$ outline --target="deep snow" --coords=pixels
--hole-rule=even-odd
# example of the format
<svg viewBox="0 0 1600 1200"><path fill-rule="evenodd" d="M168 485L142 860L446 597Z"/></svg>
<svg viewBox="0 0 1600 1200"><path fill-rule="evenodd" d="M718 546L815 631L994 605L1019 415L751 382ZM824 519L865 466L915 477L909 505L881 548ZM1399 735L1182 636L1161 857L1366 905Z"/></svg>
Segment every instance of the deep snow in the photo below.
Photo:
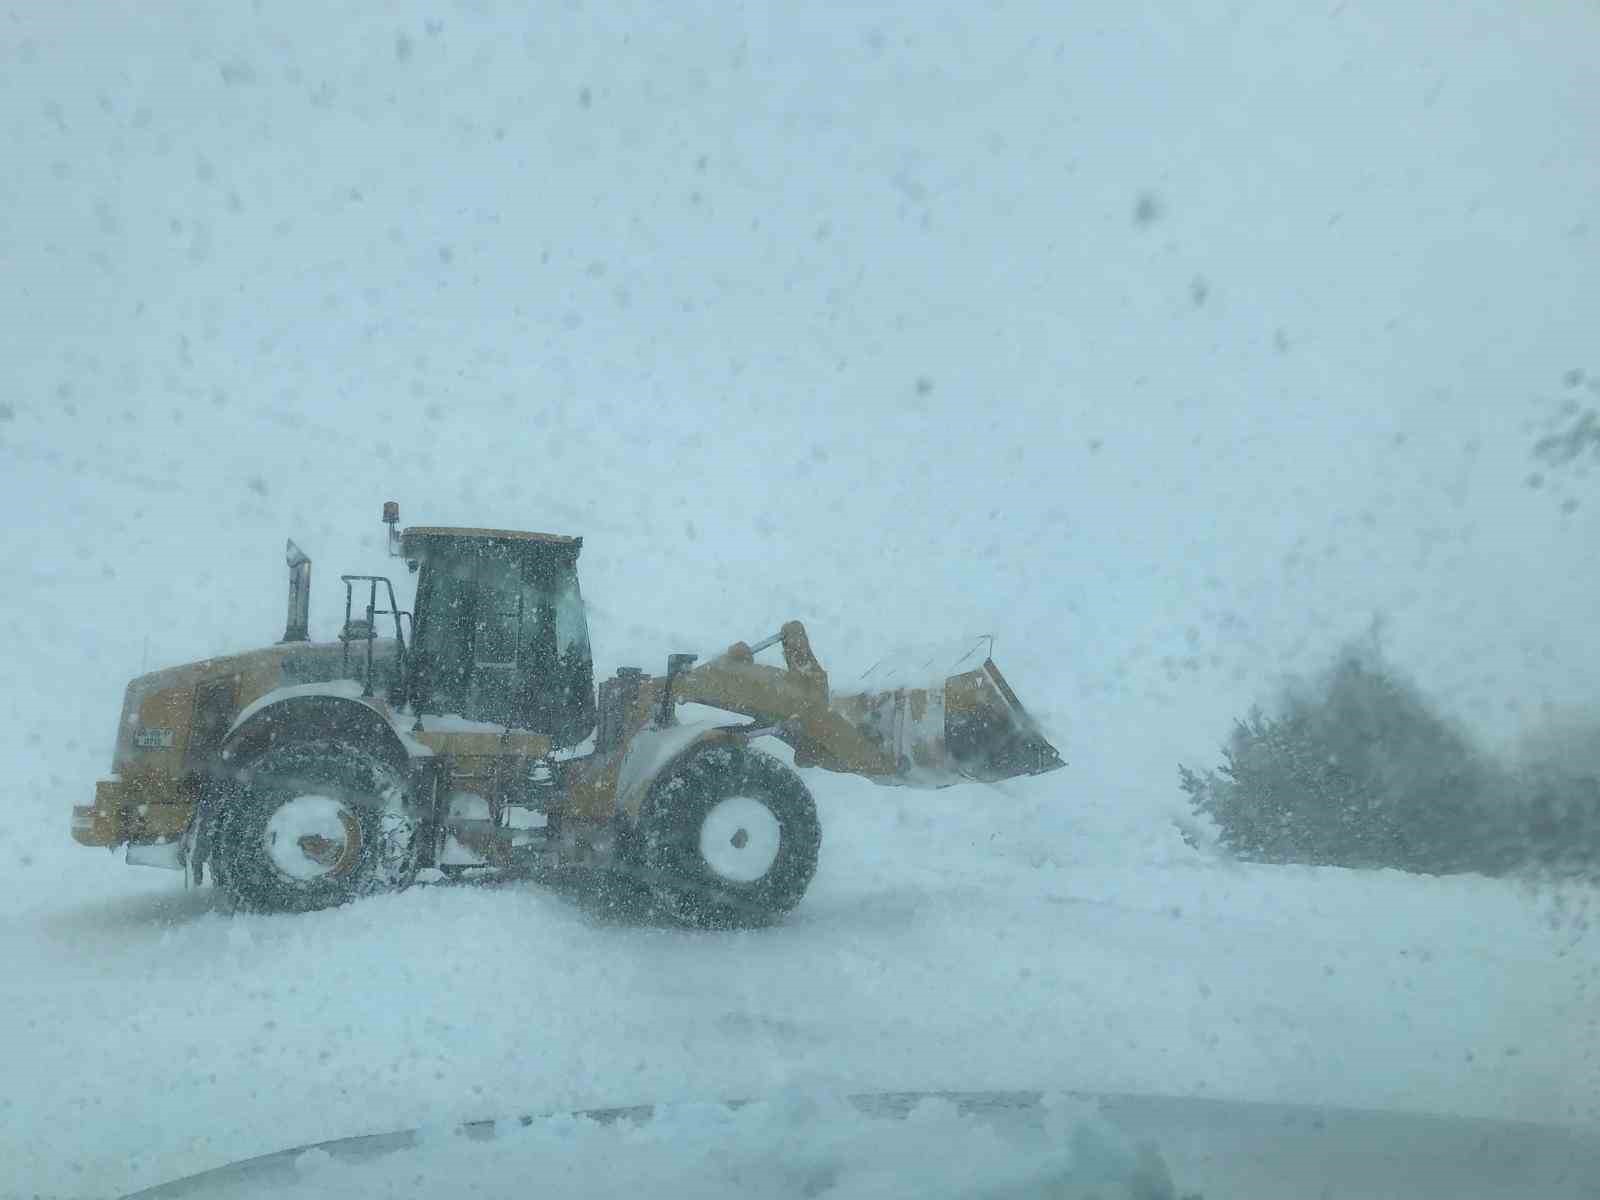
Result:
<svg viewBox="0 0 1600 1200"><path fill-rule="evenodd" d="M539 887L423 888L305 917L230 916L167 873L137 870L86 851L70 896L33 894L6 933L7 982L8 1137L15 1137L19 1176L48 1193L97 1195L328 1136L594 1105L761 1095L798 1085L861 1091L964 1087L1160 1091L1582 1123L1596 1120L1594 950L1542 902L1484 879L1414 880L1396 874L1232 866L1201 862L1174 836L1141 836L1117 797L1075 802L1049 777L1024 784L917 794L825 780L817 790L826 836L814 891L783 927L754 934L701 934L618 924Z"/></svg>
<svg viewBox="0 0 1600 1200"><path fill-rule="evenodd" d="M1380 614L1393 657L1491 745L1594 699L1597 503L1574 481L1575 512L1528 483L1534 432L1563 399L1583 400L1600 300L1595 10L1577 3L1135 5L879 3L840 11L619 3L522 8L461 4L79 7L17 3L0 10L0 266L11 303L0 325L0 634L0 865L0 1193L101 1197L240 1156L349 1133L576 1106L756 1094L787 1086L1164 1090L1593 1123L1600 1119L1600 958L1583 899L1489 881L1228 865L1181 843L1175 764L1211 760L1234 715ZM377 506L396 497L408 522L542 528L586 537L580 566L600 670L759 637L800 616L840 685L900 646L992 631L1001 668L1062 745L1070 767L1040 780L912 794L808 771L825 824L819 879L789 923L761 934L700 935L615 923L550 890L425 888L303 918L230 917L177 877L72 845L68 817L108 766L122 684L139 670L272 641L283 628L285 535L313 556L312 634L329 637L343 611L338 572L388 569Z"/></svg>

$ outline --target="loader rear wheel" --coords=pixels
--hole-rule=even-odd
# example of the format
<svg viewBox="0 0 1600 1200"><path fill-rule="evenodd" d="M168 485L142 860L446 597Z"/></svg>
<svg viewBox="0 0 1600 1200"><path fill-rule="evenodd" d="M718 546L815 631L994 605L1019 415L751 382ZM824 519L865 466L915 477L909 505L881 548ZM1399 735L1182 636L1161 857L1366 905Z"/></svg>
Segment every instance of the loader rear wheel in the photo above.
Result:
<svg viewBox="0 0 1600 1200"><path fill-rule="evenodd" d="M755 927L776 921L800 902L816 871L822 833L813 798L798 774L772 756L743 746L723 744L698 751L655 784L642 807L634 847L641 866L671 890L678 917L692 924L712 928Z"/></svg>
<svg viewBox="0 0 1600 1200"><path fill-rule="evenodd" d="M283 746L267 752L249 770L240 790L219 816L212 859L213 876L240 908L266 912L305 912L339 905L362 895L403 885L414 871L413 825L397 808L404 781L398 769L375 757L327 741Z"/></svg>

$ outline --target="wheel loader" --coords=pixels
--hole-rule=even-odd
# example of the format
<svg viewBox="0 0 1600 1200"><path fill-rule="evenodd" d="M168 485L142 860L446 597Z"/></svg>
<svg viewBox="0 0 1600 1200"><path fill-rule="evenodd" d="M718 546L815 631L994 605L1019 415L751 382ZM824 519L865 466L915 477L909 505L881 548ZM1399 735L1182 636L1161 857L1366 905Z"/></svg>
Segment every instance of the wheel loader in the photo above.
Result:
<svg viewBox="0 0 1600 1200"><path fill-rule="evenodd" d="M1063 763L988 656L927 686L884 676L870 689L847 692L832 687L798 620L753 643L737 642L704 663L691 654L668 654L661 675L626 666L596 687L577 565L580 537L480 528L399 527L398 504L383 506L390 552L417 575L413 610L402 610L388 576L344 575L345 624L332 642L308 640L310 559L290 541L288 621L279 644L147 673L128 684L115 742L112 777L97 782L93 804L73 808L72 836L87 847L125 847L128 863L183 869L195 884L210 879L244 909L303 913L426 878L578 870L647 888L687 922L722 927L770 923L798 904L814 874L822 838L815 803L800 773L758 745L769 735L790 745L795 766L855 774L885 784L935 788L966 780L992 781L1053 770ZM770 647L782 653L783 666L756 660ZM680 720L685 704L714 719Z"/></svg>

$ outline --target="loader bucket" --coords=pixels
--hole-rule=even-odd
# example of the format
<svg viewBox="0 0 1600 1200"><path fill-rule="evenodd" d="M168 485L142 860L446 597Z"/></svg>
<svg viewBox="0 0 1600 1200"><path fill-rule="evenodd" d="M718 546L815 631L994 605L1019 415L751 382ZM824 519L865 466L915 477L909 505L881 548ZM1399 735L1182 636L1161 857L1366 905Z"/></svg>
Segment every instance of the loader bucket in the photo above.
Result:
<svg viewBox="0 0 1600 1200"><path fill-rule="evenodd" d="M709 662L651 686L669 688L673 702L696 702L752 718L746 734L773 733L794 748L796 765L859 775L880 783L932 789L971 780L990 782L1053 770L1065 763L1024 709L988 653L992 638L884 660L866 673L851 693L840 694L813 653L803 623L791 620L776 634L753 643L738 642ZM785 668L756 663L754 655L781 642Z"/></svg>
<svg viewBox="0 0 1600 1200"><path fill-rule="evenodd" d="M965 781L991 782L1054 770L1064 765L1062 758L1030 717L981 643L953 656L927 655L875 666L862 680L869 690L831 697L829 707L882 749L886 759L898 765L891 775L873 774L878 782L931 789ZM938 669L942 659L952 673Z"/></svg>

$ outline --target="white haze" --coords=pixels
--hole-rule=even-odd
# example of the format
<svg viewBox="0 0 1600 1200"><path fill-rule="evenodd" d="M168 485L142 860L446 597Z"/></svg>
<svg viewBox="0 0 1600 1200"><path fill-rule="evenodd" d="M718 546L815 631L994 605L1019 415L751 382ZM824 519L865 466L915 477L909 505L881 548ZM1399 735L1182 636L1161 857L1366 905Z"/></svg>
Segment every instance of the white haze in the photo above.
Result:
<svg viewBox="0 0 1600 1200"><path fill-rule="evenodd" d="M201 913L186 934L118 913L182 885L71 844L67 819L107 768L122 685L139 670L272 641L282 634L286 535L314 558L312 630L328 637L341 617L340 571L387 570L378 506L394 497L408 522L546 529L585 536L581 565L599 671L757 637L798 616L841 682L900 645L993 631L997 661L1066 751L1067 771L999 793L918 801L822 776L809 780L853 844L818 878L820 914L849 913L842 863L875 863L941 914L947 881L991 878L947 854L938 819L956 823L968 848L1017 804L999 870L1078 862L1115 904L1121 864L1190 863L1172 831L1178 761L1212 762L1233 717L1379 618L1388 652L1446 710L1495 745L1594 702L1600 494L1573 481L1574 510L1530 481L1533 442L1595 353L1600 296L1600 11L1584 3L892 3L776 6L710 3L34 4L0 6L0 364L0 638L0 862L15 977L0 992L34 1016L17 1045L55 1042L62 996L102 1013L165 941L222 959L279 927ZM109 1083L69 1075L31 1109L44 1058L0 1086L0 1113L83 1123L29 1160L42 1172L115 1118L91 1098L139 1094L108 1050ZM1559 1076L1588 1031L1546 1030L1549 1055L1520 1085L1502 1058L1465 1110L1514 1093L1506 1115L1562 1116L1582 1088ZM134 1161L92 1156L79 1190L94 1195L280 1143L261 1136ZM609 963L574 916L520 896L461 899L477 921L555 920L557 951ZM486 1104L652 1100L628 1081L572 1068L548 1086L494 1090ZM472 1116L467 1077L452 1075L440 1110L341 1099L323 1137L346 1132L357 1114ZM1413 1091L1399 1078L1336 1098L1440 1104L1461 1082L1449 1074ZM1193 1087L1205 1054L1132 1069L1123 1083ZM402 897L307 922L370 946L376 916ZM1485 946L1538 924L1496 891ZM1269 1090L1291 1062L1274 1051L1232 1081L1235 1093ZM1479 1033L1511 1018L1475 993L1453 995ZM1338 917L1385 911L1365 893L1339 891ZM70 947L79 938L122 963L106 977ZM801 922L810 953L825 962L831 936ZM1441 996L1501 978L1441 976ZM1455 890L1404 903L1445 914ZM1561 991L1546 1021L1594 997ZM1066 954L1078 941L1055 928L1041 945ZM1558 992L1594 967L1561 965Z"/></svg>

